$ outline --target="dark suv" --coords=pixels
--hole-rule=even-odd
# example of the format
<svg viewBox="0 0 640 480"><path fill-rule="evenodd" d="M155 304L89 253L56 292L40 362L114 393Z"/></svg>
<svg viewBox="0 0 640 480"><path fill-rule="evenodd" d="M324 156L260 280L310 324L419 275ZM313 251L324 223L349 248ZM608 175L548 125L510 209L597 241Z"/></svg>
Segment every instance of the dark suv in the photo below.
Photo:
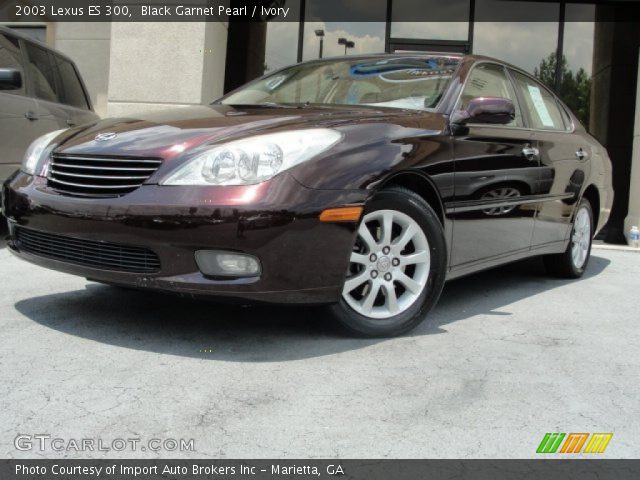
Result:
<svg viewBox="0 0 640 480"><path fill-rule="evenodd" d="M75 65L69 58L37 42L6 28L0 27L0 184L18 169L25 153L32 141L44 134L53 131L95 121L100 119L93 111L87 91Z"/></svg>

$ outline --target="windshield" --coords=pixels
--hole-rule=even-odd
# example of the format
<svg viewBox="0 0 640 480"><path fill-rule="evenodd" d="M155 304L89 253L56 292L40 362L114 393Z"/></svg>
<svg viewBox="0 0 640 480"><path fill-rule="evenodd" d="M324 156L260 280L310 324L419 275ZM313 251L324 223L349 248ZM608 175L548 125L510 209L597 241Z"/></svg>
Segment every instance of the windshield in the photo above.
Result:
<svg viewBox="0 0 640 480"><path fill-rule="evenodd" d="M222 99L220 103L234 105L292 105L303 104L358 105L377 106L407 109L427 110L435 108L443 94L447 84L459 63L459 58L435 56L433 57L402 57L342 60L306 63L287 68L249 84Z"/></svg>

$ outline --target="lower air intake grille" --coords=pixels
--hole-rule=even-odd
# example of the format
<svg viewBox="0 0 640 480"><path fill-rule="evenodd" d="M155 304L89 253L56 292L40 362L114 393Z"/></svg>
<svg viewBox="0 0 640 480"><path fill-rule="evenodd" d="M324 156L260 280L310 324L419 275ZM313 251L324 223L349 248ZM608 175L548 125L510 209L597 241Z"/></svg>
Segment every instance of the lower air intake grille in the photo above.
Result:
<svg viewBox="0 0 640 480"><path fill-rule="evenodd" d="M154 252L146 248L126 246L110 243L86 240L65 236L37 231L18 227L15 232L19 250L36 255L94 268L135 273L152 273L160 270L160 260Z"/></svg>
<svg viewBox="0 0 640 480"><path fill-rule="evenodd" d="M161 163L161 159L147 158L122 157L88 156L53 154L49 165L48 180L48 186L60 193L77 196L100 197L116 197L124 195L133 191L139 187L157 170Z"/></svg>

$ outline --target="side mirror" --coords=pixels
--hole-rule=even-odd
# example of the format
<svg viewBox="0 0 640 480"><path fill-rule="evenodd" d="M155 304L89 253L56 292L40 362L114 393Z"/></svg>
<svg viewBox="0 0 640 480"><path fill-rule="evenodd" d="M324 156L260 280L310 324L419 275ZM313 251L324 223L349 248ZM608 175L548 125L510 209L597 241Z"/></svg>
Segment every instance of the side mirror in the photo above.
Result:
<svg viewBox="0 0 640 480"><path fill-rule="evenodd" d="M491 124L499 124L504 125L510 123L515 117L515 107L512 101L508 99L499 97L477 97L470 100L469 104L465 110L459 110L451 114L451 123L457 125L464 125L468 123Z"/></svg>
<svg viewBox="0 0 640 480"><path fill-rule="evenodd" d="M9 68L0 68L0 90L14 90L22 88L22 77L21 72L15 69Z"/></svg>

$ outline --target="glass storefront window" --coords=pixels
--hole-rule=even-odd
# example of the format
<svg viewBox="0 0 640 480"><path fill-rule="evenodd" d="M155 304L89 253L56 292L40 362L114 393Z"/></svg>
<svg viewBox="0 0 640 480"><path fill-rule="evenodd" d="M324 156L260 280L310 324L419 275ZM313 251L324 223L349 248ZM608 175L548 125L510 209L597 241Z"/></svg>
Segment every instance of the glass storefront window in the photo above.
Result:
<svg viewBox="0 0 640 480"><path fill-rule="evenodd" d="M385 52L385 23L387 4L387 0L371 0L346 3L342 0L307 0L305 8L305 20L303 44L303 60L309 60L318 58L320 54L320 43L322 38L323 57L330 57L356 54ZM324 21L337 11L341 11L341 17L362 20L357 22L334 22ZM317 32L323 32L324 36L318 36Z"/></svg>
<svg viewBox="0 0 640 480"><path fill-rule="evenodd" d="M592 73L592 61L594 40L595 18L595 6L583 4L567 4L565 12L565 21L563 43L563 48L564 54L570 67L574 70L582 68L590 77Z"/></svg>
<svg viewBox="0 0 640 480"><path fill-rule="evenodd" d="M520 19L524 21L494 21L490 22L480 21L476 22L474 26L473 53L490 56L512 64L532 73L547 59L550 54L556 55L559 25L560 5L555 3L485 0L476 0L475 9L475 17L482 19L484 11L501 12L505 19ZM527 18L541 18L541 9L545 10L544 19L555 19L555 21L544 21L526 22Z"/></svg>
<svg viewBox="0 0 640 480"><path fill-rule="evenodd" d="M290 21L286 22L267 22L266 29L264 72L269 72L293 64L297 62L298 46L299 22L295 21ZM300 19L300 0L283 0L282 7L290 9L289 18L294 19Z"/></svg>
<svg viewBox="0 0 640 480"><path fill-rule="evenodd" d="M316 30L324 31L323 44L323 58L347 55L384 52L385 46L384 34L386 25L382 22L319 22L306 22L305 27L303 49L303 60L309 60L318 58L320 49L320 37L315 34ZM345 46L339 39L344 39L348 42L352 42L352 46Z"/></svg>
<svg viewBox="0 0 640 480"><path fill-rule="evenodd" d="M393 38L402 38L432 40L467 40L469 31L470 0L450 0L445 3L440 0L423 0L419 2L412 0L393 0L392 5L391 30L389 35ZM436 12L439 21L430 21L410 22L405 20L420 17L429 18L431 12Z"/></svg>
<svg viewBox="0 0 640 480"><path fill-rule="evenodd" d="M267 25L265 55L265 73L271 71L293 64L297 62L299 22L269 22Z"/></svg>
<svg viewBox="0 0 640 480"><path fill-rule="evenodd" d="M561 65L559 86L557 93L578 118L585 128L589 128L590 112L592 65L593 56L595 7L591 5L579 4L566 4L563 43L563 61Z"/></svg>
<svg viewBox="0 0 640 480"><path fill-rule="evenodd" d="M402 38L432 40L468 40L469 26L468 22L393 22L391 25L391 36L394 38Z"/></svg>

